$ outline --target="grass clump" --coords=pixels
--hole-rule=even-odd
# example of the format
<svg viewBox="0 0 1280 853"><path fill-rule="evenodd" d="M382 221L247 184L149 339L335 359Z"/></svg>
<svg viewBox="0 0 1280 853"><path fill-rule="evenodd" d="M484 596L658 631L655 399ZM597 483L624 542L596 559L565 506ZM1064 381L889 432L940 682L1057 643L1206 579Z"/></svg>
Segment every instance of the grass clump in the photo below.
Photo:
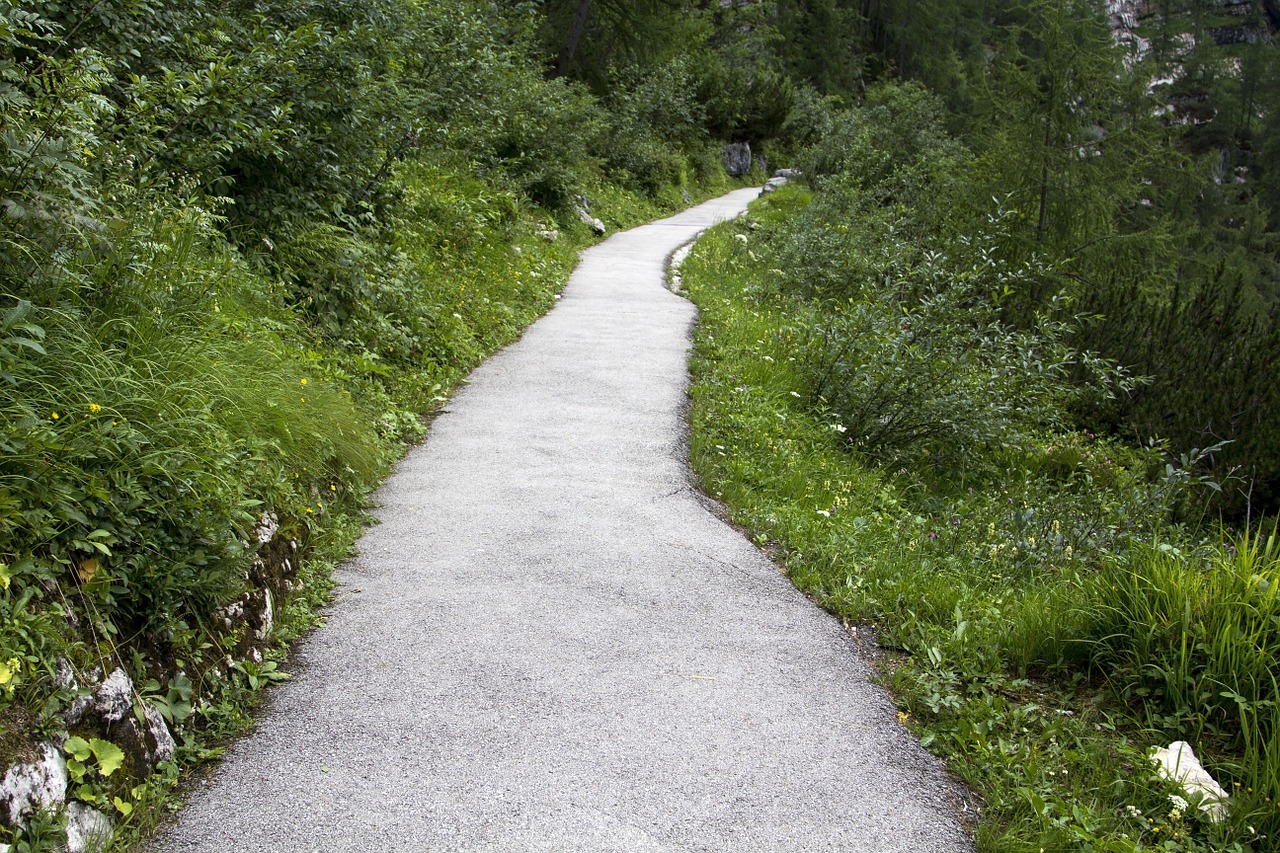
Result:
<svg viewBox="0 0 1280 853"><path fill-rule="evenodd" d="M885 181L924 180L920 198L940 198L908 161L869 187L821 192L790 186L759 202L746 219L709 231L684 264L683 280L701 311L694 361L692 461L706 491L723 501L760 544L772 547L795 584L852 624L872 629L887 653L881 667L910 727L982 798L976 834L981 850L1266 850L1280 828L1275 748L1275 585L1280 577L1273 527L1247 535L1197 528L1190 521L1207 490L1198 474L1167 458L1159 444L1137 447L1079 426L1080 400L1121 393L1134 381L1056 336L1069 311L1017 326L999 310L1003 285L1037 273L1033 269L999 270L999 216L961 242L924 224L915 207L874 204L877 214L850 219L848 207L868 193L901 198ZM1157 774L1146 751L1174 740L1188 740L1232 796L1228 819L1214 823Z"/></svg>

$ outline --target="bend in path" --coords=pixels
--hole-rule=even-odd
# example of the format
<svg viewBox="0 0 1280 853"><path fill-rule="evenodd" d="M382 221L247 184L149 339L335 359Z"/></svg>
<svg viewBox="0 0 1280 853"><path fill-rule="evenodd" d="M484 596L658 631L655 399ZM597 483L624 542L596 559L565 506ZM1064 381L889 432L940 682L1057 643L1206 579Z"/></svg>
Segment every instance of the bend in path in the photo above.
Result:
<svg viewBox="0 0 1280 853"><path fill-rule="evenodd" d="M326 624L303 643L296 678L274 690L268 714L252 736L238 743L158 845L168 851L695 851L968 851L971 844L954 818L946 776L901 727L839 624L810 603L741 536L714 517L691 491L683 453L687 358L694 308L664 288L665 257L711 223L739 214L756 191L746 189L608 240L586 252L557 307L511 346L481 366L378 495L380 524L363 536L358 557L339 572L341 587Z"/></svg>

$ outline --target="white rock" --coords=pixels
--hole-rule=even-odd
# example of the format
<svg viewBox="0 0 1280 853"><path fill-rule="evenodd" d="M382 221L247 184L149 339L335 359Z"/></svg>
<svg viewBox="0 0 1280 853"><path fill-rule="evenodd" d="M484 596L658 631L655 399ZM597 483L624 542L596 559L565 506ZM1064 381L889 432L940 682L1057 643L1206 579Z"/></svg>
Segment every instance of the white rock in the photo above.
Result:
<svg viewBox="0 0 1280 853"><path fill-rule="evenodd" d="M113 833L113 822L107 815L79 802L72 802L67 806L66 853L100 853L110 841Z"/></svg>
<svg viewBox="0 0 1280 853"><path fill-rule="evenodd" d="M121 720L129 713L133 703L133 682L121 668L116 668L103 682L94 693L94 707L105 722L115 722Z"/></svg>
<svg viewBox="0 0 1280 853"><path fill-rule="evenodd" d="M15 765L9 767L0 786L0 806L7 805L9 823L14 826L25 827L25 818L35 810L55 808L66 800L68 775L66 763L57 747L51 743L43 743L41 760L33 764Z"/></svg>
<svg viewBox="0 0 1280 853"><path fill-rule="evenodd" d="M65 658L60 658L57 663L55 675L55 683L58 688L65 690L73 690L78 686L76 676L74 670L69 661Z"/></svg>
<svg viewBox="0 0 1280 853"><path fill-rule="evenodd" d="M63 658L58 661L57 669L55 675L55 681L58 687L64 690L80 692L86 690L81 685L75 670L67 659ZM62 715L65 723L68 727L77 725L94 705L94 699L86 693L74 699ZM102 677L102 669L95 668L90 672L86 674L90 684L96 683Z"/></svg>
<svg viewBox="0 0 1280 853"><path fill-rule="evenodd" d="M776 176L769 179L762 188L759 194L762 196L790 183L789 179L785 177Z"/></svg>
<svg viewBox="0 0 1280 853"><path fill-rule="evenodd" d="M156 745L153 755L153 761L157 763L172 760L176 750L176 744L161 713L153 705L145 704L143 709L145 719L151 738Z"/></svg>
<svg viewBox="0 0 1280 853"><path fill-rule="evenodd" d="M1156 748L1151 751L1150 758L1156 764L1161 775L1178 783L1193 800L1199 800L1198 808L1216 823L1225 819L1229 808L1227 793L1200 764L1190 745L1182 741L1175 741L1166 748Z"/></svg>
<svg viewBox="0 0 1280 853"><path fill-rule="evenodd" d="M259 545L264 545L270 542L274 537L279 528L279 521L277 515L273 512L269 512L263 515L255 532L255 537Z"/></svg>
<svg viewBox="0 0 1280 853"><path fill-rule="evenodd" d="M261 628L255 632L257 639L264 640L271 634L274 626L274 603L272 593L270 589L266 589L264 607L260 617Z"/></svg>
<svg viewBox="0 0 1280 853"><path fill-rule="evenodd" d="M606 227L600 219L593 217L586 211L579 209L578 214L580 221L589 226L595 234L600 236L604 235L606 231Z"/></svg>
<svg viewBox="0 0 1280 853"><path fill-rule="evenodd" d="M580 195L575 197L574 202L574 209L580 221L587 225L599 236L603 236L606 232L606 228L602 221L592 216L590 199Z"/></svg>

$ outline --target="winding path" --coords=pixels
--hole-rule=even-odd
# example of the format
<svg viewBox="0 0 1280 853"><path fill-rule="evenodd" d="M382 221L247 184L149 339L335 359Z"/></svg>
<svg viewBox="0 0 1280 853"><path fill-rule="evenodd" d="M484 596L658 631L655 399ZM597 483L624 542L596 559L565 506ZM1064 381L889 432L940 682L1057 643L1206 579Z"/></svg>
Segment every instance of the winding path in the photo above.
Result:
<svg viewBox="0 0 1280 853"><path fill-rule="evenodd" d="M747 541L708 511L690 486L683 449L687 351L696 310L664 288L664 259L705 227L740 213L756 191L743 190L612 238L587 251L556 308L476 372L378 495L380 524L362 538L358 557L339 572L340 591L327 620L300 648L296 677L274 690L267 715L253 735L236 745L157 849L216 853L384 851L969 851L972 845L954 818L946 778L902 728L840 625L805 599Z"/></svg>

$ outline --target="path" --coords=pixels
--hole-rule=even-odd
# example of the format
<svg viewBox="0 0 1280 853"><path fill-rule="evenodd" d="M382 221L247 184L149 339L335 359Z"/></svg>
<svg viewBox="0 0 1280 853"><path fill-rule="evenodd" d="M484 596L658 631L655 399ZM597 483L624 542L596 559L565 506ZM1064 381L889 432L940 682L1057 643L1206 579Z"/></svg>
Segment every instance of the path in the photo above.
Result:
<svg viewBox="0 0 1280 853"><path fill-rule="evenodd" d="M378 495L380 524L363 536L357 559L339 572L341 587L326 624L302 644L295 679L275 689L257 733L237 745L161 842L163 850L251 853L429 851L966 851L970 845L952 817L942 773L903 730L838 623L808 602L747 541L712 515L691 490L683 452L686 361L695 309L663 287L664 258L703 228L742 211L755 191L745 189L588 249L557 307L513 345L481 366Z"/></svg>

